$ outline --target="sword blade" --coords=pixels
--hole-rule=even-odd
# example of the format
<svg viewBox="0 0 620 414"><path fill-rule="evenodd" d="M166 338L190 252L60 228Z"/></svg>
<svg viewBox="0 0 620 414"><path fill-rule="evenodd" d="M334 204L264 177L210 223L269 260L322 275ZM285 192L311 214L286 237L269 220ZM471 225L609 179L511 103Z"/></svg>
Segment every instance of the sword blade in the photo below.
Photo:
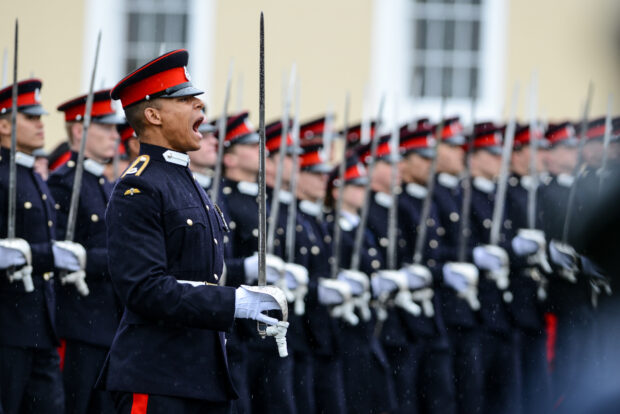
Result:
<svg viewBox="0 0 620 414"><path fill-rule="evenodd" d="M604 144L603 157L600 170L599 179L599 195L602 191L604 182L606 178L608 159L609 144L610 144L612 128L612 120L611 120L613 108L613 94L609 93L608 97L607 112L605 122Z"/></svg>
<svg viewBox="0 0 620 414"><path fill-rule="evenodd" d="M368 180L365 186L364 193L364 200L365 200L360 213L360 222L356 230L352 257L351 262L351 269L355 270L359 270L361 250L367 225L369 210L371 191L371 181L374 168L378 142L379 130L381 126L384 106L385 102L385 95L382 95L379 105L378 113L375 125L375 137L369 137L371 143L370 154L370 160L367 167Z"/></svg>
<svg viewBox="0 0 620 414"><path fill-rule="evenodd" d="M342 234L340 224L339 226L342 207L342 200L344 189L344 185L346 166L346 158L348 127L348 122L350 106L350 95L348 91L345 100L345 104L343 132L342 142L343 146L342 153L342 157L338 166L338 180L339 184L338 189L338 193L334 215L334 222L333 245L331 269L331 277L335 279L338 274L340 263L340 251Z"/></svg>
<svg viewBox="0 0 620 414"><path fill-rule="evenodd" d="M294 152L292 156L292 171L290 181L290 190L294 200L291 204L289 208L287 220L286 236L287 262L292 263L295 261L296 226L297 208L297 204L295 200L297 189L298 166L299 162L298 152L300 147L299 145L300 125L299 119L300 109L300 82L298 81L296 85L295 98L295 108L292 134L293 146Z"/></svg>
<svg viewBox="0 0 620 414"><path fill-rule="evenodd" d="M79 195L81 187L83 172L84 154L88 131L91 121L91 116L94 97L94 84L98 62L101 39L101 31L99 31L96 44L94 65L93 66L87 99L83 123L83 129L76 167L71 197L70 206L67 223L66 240L73 241L77 216L77 212L79 204Z"/></svg>
<svg viewBox="0 0 620 414"><path fill-rule="evenodd" d="M440 105L440 119L435 132L434 152L429 171L427 181L427 192L424 200L417 233L413 258L413 262L416 264L421 264L423 257L423 248L425 243L427 231L427 221L429 217L433 198L435 183L435 177L437 166L437 156L438 148L442 135L444 122L445 104L446 98L442 97Z"/></svg>
<svg viewBox="0 0 620 414"><path fill-rule="evenodd" d="M514 135L516 126L516 113L518 101L519 85L515 84L513 91L509 122L506 131L504 139L502 155L502 160L497 190L495 197L492 219L492 224L490 234L490 245L499 245L501 224L504 214L505 198L506 194L509 171L514 139Z"/></svg>
<svg viewBox="0 0 620 414"><path fill-rule="evenodd" d="M391 204L388 211L388 223L387 235L388 239L387 254L387 263L388 269L396 269L397 263L397 229L398 213L397 204L398 200L397 187L399 186L398 177L398 162L400 137L398 123L398 104L396 98L394 101L394 123L390 141L391 149L390 160L392 164L391 171Z"/></svg>
<svg viewBox="0 0 620 414"><path fill-rule="evenodd" d="M458 262L464 262L466 258L466 247L467 249L470 233L470 216L472 192L471 181L471 167L470 163L473 150L473 144L475 128L475 122L476 95L472 96L470 112L471 116L471 128L467 138L467 146L464 165L464 174L462 184L463 193L461 207L461 219L459 225L459 233L457 257Z"/></svg>
<svg viewBox="0 0 620 414"><path fill-rule="evenodd" d="M264 50L264 17L261 11L260 18L260 35L259 58L259 171L258 178L259 190L258 201L259 229L258 252L258 286L266 286L266 200L265 167L265 141L265 73Z"/></svg>
<svg viewBox="0 0 620 414"><path fill-rule="evenodd" d="M7 238L11 239L15 238L16 206L16 152L17 138L16 134L17 112L17 99L18 93L17 72L18 50L18 22L16 18L15 24L14 41L13 81L12 94L11 127L11 142L9 168L9 180L8 215Z"/></svg>
<svg viewBox="0 0 620 414"><path fill-rule="evenodd" d="M589 84L580 127L578 149L577 162L573 171L573 176L575 180L569 191L569 196L567 202L566 214L563 229L562 242L567 243L569 234L574 207L576 192L576 184L580 169L583 162L583 149L586 139L587 126L593 92L593 85L591 81Z"/></svg>
<svg viewBox="0 0 620 414"><path fill-rule="evenodd" d="M535 71L532 75L530 94L530 119L529 123L530 143L530 158L529 173L531 180L531 184L528 190L528 203L527 218L528 226L531 230L536 228L536 218L537 190L539 184L537 162L538 145L540 141L538 136L540 130L536 119L538 99L538 78Z"/></svg>
<svg viewBox="0 0 620 414"><path fill-rule="evenodd" d="M225 92L225 95L222 112L218 121L218 149L212 190L211 193L211 199L215 205L219 200L219 191L222 173L223 154L227 124L227 115L233 71L233 62L231 59L229 66Z"/></svg>
<svg viewBox="0 0 620 414"><path fill-rule="evenodd" d="M2 79L0 87L4 88L5 87L7 83L8 69L8 48L5 48L3 52L3 58L2 75Z"/></svg>

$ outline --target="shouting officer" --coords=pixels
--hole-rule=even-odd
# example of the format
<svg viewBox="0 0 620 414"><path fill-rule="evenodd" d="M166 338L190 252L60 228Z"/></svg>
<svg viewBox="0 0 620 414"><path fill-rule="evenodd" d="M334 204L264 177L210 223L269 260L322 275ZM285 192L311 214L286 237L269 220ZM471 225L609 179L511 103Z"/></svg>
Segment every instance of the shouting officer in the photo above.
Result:
<svg viewBox="0 0 620 414"><path fill-rule="evenodd" d="M31 412L64 413L64 400L58 355L55 349L58 345L55 324L55 295L52 283L54 260L51 241L55 238L55 212L53 199L46 184L33 169L34 162L33 151L44 145L44 130L40 115L47 114L40 105L39 94L42 84L37 78L19 82L16 121L16 205L15 232L17 239L7 240L10 147L11 143L11 86L0 91L0 304L0 411L7 413ZM32 287L13 279L20 273L32 273Z"/></svg>
<svg viewBox="0 0 620 414"><path fill-rule="evenodd" d="M103 90L94 93L92 121L86 135L84 171L79 198L74 240L78 245L68 246L69 250L76 247L75 255L68 255L68 270L75 272L85 271L88 291L78 284L61 284L61 279L57 278L58 313L57 318L60 337L66 340L63 380L65 388L67 411L72 413L103 412L113 412L114 408L109 394L101 391L93 391L93 387L103 363L121 317L122 310L110 280L107 261L107 248L104 217L106 208L113 186L104 176L105 162L114 156L115 144L118 138L117 125L124 121L116 115L110 96L110 90ZM83 123L87 94L61 104L58 109L64 113L66 126L72 151L71 158L50 176L48 184L57 204L58 229L57 233L58 241L65 238L79 148L83 133Z"/></svg>
<svg viewBox="0 0 620 414"><path fill-rule="evenodd" d="M281 308L277 300L260 288L234 288L217 286L223 271L223 236L226 226L221 211L213 205L188 168L189 158L187 152L199 149L202 136L198 130L204 119L203 102L195 97L203 92L193 86L187 73L188 51L176 50L161 56L133 72L118 83L111 93L112 98L121 100L129 123L136 132L141 144L140 155L120 179L113 192L106 214L109 266L112 281L125 307L125 311L99 380L100 385L113 392L116 408L119 413L174 412L229 412L231 400L237 397L228 369L223 331L232 327L234 317L260 320L276 327L277 335L285 334L285 324L265 315L261 311Z"/></svg>

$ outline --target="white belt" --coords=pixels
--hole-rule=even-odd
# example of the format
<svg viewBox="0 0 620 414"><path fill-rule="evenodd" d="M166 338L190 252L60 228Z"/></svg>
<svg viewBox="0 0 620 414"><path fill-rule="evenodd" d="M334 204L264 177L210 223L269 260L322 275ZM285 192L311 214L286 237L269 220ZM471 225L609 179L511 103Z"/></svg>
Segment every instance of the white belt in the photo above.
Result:
<svg viewBox="0 0 620 414"><path fill-rule="evenodd" d="M215 283L212 283L204 281L197 281L181 280L177 280L178 283L184 284L188 284L194 286L205 286L203 285L212 286L219 286Z"/></svg>

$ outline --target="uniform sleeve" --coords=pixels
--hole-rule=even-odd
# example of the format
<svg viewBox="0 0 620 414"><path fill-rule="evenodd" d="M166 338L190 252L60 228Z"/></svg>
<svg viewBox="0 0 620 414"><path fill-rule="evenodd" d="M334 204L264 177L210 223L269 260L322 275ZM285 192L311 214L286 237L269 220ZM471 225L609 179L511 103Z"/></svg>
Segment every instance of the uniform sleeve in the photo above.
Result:
<svg viewBox="0 0 620 414"><path fill-rule="evenodd" d="M235 305L235 288L212 286L194 286L178 283L173 275L167 274L166 243L164 230L162 226L162 206L161 195L141 177L129 177L118 183L114 191L106 213L106 221L110 275L117 294L127 309L147 320L183 325L189 327L223 331L232 327ZM140 193L128 192L131 188L138 189Z"/></svg>

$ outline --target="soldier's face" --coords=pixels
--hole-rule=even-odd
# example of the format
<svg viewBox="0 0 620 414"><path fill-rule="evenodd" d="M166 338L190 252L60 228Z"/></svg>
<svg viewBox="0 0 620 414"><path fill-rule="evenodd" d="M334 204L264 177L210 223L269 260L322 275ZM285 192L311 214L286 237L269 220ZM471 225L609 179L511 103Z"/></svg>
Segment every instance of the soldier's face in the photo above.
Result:
<svg viewBox="0 0 620 414"><path fill-rule="evenodd" d="M460 174L464 168L464 149L460 146L454 146L442 143L438 146L437 161L437 170L440 172L445 172L449 174L456 175Z"/></svg>
<svg viewBox="0 0 620 414"><path fill-rule="evenodd" d="M119 137L116 126L96 123L92 123L88 130L88 135L85 152L86 156L100 162L113 158L115 151L116 141Z"/></svg>
<svg viewBox="0 0 620 414"><path fill-rule="evenodd" d="M192 164L200 168L207 168L212 167L215 165L217 157L217 140L211 132L204 134L200 142L200 148L196 151L192 151L188 152L189 157Z"/></svg>
<svg viewBox="0 0 620 414"><path fill-rule="evenodd" d="M501 168L501 155L497 155L482 149L474 152L471 159L472 165L472 175L478 176L482 176L489 179L493 179L498 176Z"/></svg>
<svg viewBox="0 0 620 414"><path fill-rule="evenodd" d="M40 116L35 116L23 114L18 112L16 119L16 128L17 150L28 154L32 153L35 149L42 148L44 144L44 127ZM0 120L0 136L2 136L1 146L10 147L11 141L11 123L10 117Z"/></svg>
<svg viewBox="0 0 620 414"><path fill-rule="evenodd" d="M430 168L431 160L423 157L415 153L409 153L401 162L401 172L403 180L408 183L413 182L421 184L425 184L427 181Z"/></svg>
<svg viewBox="0 0 620 414"><path fill-rule="evenodd" d="M345 185L343 192L343 206L348 207L349 210L357 210L361 208L364 202L365 191L363 186L355 185ZM338 195L338 188L334 188L334 199L336 199Z"/></svg>
<svg viewBox="0 0 620 414"><path fill-rule="evenodd" d="M381 160L378 160L375 164L372 175L371 180L371 188L375 191L385 192L389 192L391 187L392 164ZM397 184L400 185L401 175L401 168L397 168Z"/></svg>
<svg viewBox="0 0 620 414"><path fill-rule="evenodd" d="M585 144L583 148L583 159L585 163L589 166L594 167L600 167L602 163L603 156L604 150L604 145L601 139L594 140L588 140Z"/></svg>
<svg viewBox="0 0 620 414"><path fill-rule="evenodd" d="M313 201L317 201L324 198L326 193L327 178L328 178L327 174L304 171L300 171L298 178L298 182L299 194L301 198Z"/></svg>
<svg viewBox="0 0 620 414"><path fill-rule="evenodd" d="M176 151L183 152L195 151L200 149L200 143L202 139L202 134L197 130L204 119L204 114L201 109L205 106L200 99L190 96L186 97L160 99L161 104L157 111L159 113L161 130L163 136L170 148Z"/></svg>
<svg viewBox="0 0 620 414"><path fill-rule="evenodd" d="M234 157L235 168L236 167L241 169L245 172L254 174L258 173L259 167L259 147L258 142L254 144L240 144L233 146L231 153ZM285 162L286 165L286 159Z"/></svg>
<svg viewBox="0 0 620 414"><path fill-rule="evenodd" d="M569 173L573 171L577 162L577 149L574 147L568 147L564 145L557 145L547 151L546 160L546 166L549 171L554 174L565 173Z"/></svg>

